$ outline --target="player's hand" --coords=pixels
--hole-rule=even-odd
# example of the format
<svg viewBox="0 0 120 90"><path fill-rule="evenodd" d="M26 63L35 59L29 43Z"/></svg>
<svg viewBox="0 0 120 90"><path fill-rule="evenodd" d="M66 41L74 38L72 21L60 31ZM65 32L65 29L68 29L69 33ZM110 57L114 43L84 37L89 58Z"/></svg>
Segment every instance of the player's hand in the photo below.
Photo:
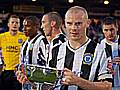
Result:
<svg viewBox="0 0 120 90"><path fill-rule="evenodd" d="M114 74L113 64L112 60L108 60L108 66L107 64L108 71L109 73Z"/></svg>
<svg viewBox="0 0 120 90"><path fill-rule="evenodd" d="M115 63L119 65L120 65L120 57L116 57L113 59L113 63Z"/></svg>
<svg viewBox="0 0 120 90"><path fill-rule="evenodd" d="M61 82L62 84L71 85L75 85L77 83L78 77L70 70L66 68L65 68L63 73L63 77L64 77Z"/></svg>
<svg viewBox="0 0 120 90"><path fill-rule="evenodd" d="M26 76L26 75L23 74L22 71L18 70L19 71L16 71L17 80L21 83L24 84L28 82L29 82L29 81Z"/></svg>
<svg viewBox="0 0 120 90"><path fill-rule="evenodd" d="M21 67L22 66L18 66L15 72L16 76L17 76L17 80L21 83L24 84L30 81L28 80L26 75L22 72Z"/></svg>

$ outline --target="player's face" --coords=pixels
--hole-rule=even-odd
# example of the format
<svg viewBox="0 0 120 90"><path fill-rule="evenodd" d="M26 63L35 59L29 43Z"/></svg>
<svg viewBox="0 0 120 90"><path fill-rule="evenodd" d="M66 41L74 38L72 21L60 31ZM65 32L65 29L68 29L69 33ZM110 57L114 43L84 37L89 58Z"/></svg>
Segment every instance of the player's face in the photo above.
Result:
<svg viewBox="0 0 120 90"><path fill-rule="evenodd" d="M41 23L42 23L41 27L43 30L46 36L50 36L52 32L52 29L47 15L44 15L42 18Z"/></svg>
<svg viewBox="0 0 120 90"><path fill-rule="evenodd" d="M20 19L18 18L10 18L9 23L8 21L8 26L10 31L17 32L19 30L20 24Z"/></svg>
<svg viewBox="0 0 120 90"><path fill-rule="evenodd" d="M25 20L23 23L23 29L26 36L31 37L37 33L37 29L36 25L33 25L32 21L28 20Z"/></svg>
<svg viewBox="0 0 120 90"><path fill-rule="evenodd" d="M118 31L117 26L116 28L114 24L109 24L111 25L103 25L103 32L105 37L108 42L111 42L115 40L117 36L117 29Z"/></svg>
<svg viewBox="0 0 120 90"><path fill-rule="evenodd" d="M65 20L65 24L67 32L69 39L74 40L80 40L82 38L86 37L86 27L88 26L87 23L88 19L85 18L85 15L83 11L79 11L78 13L71 13L69 12L70 13L66 14Z"/></svg>

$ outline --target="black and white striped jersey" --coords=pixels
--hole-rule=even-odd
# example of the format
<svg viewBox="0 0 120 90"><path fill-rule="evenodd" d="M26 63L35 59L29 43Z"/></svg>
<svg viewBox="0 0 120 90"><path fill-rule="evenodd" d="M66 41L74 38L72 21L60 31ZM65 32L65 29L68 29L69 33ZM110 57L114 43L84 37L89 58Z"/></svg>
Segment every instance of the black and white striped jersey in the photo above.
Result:
<svg viewBox="0 0 120 90"><path fill-rule="evenodd" d="M119 46L120 42L120 38L118 37L119 38L115 41L111 43L109 43L105 40L107 39L103 39L101 42L101 47L103 47L105 49L106 53L106 58L109 58L110 57L113 61L115 57L120 57L120 44ZM116 65L113 66L113 67L115 71L114 75L113 76L113 87L120 87L120 66L116 64Z"/></svg>
<svg viewBox="0 0 120 90"><path fill-rule="evenodd" d="M29 41L30 40L26 40L21 49L21 57L20 55L21 63L24 63L35 64L42 65L46 65L46 54L47 50L46 52L47 47L46 49L47 44L48 44L46 39L43 35L39 34L37 34L33 39Z"/></svg>
<svg viewBox="0 0 120 90"><path fill-rule="evenodd" d="M49 57L49 61L48 59L49 63L49 66L52 67L56 67L56 63L57 63L56 57L57 57L60 45L66 41L66 36L63 34L61 33L57 35L56 36L51 42L50 44Z"/></svg>
<svg viewBox="0 0 120 90"><path fill-rule="evenodd" d="M99 45L93 41L89 39L88 40L84 45L83 45L79 48L75 50L76 49L71 48L68 41L62 44L59 48L59 50L57 58L57 64L56 68L59 70L63 70L63 68L67 68L71 70L73 71L71 72L75 72L78 76L83 78L87 80L93 81L106 80L111 81L112 75L108 73L107 68L107 60L105 60L105 53L104 55L105 51L101 48L103 47L99 47ZM70 85L72 86L67 86L63 85L59 87L54 88L56 89L54 90L84 90L80 88L81 87ZM60 84L59 82L58 80L58 84Z"/></svg>

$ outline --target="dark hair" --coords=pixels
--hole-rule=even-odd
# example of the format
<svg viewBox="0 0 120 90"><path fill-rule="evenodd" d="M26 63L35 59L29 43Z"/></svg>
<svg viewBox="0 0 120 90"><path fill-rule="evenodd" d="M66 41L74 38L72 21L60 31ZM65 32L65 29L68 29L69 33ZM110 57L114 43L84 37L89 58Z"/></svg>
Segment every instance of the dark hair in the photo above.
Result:
<svg viewBox="0 0 120 90"><path fill-rule="evenodd" d="M50 21L55 21L57 26L57 27L61 27L62 23L62 18L58 12L50 12L44 15L48 15L49 21L52 22Z"/></svg>
<svg viewBox="0 0 120 90"><path fill-rule="evenodd" d="M15 15L11 15L8 20L8 22L9 22L11 18L18 18L19 20L19 16Z"/></svg>
<svg viewBox="0 0 120 90"><path fill-rule="evenodd" d="M107 17L103 19L103 25L107 25L114 24L117 28L118 26L116 19L113 17Z"/></svg>
<svg viewBox="0 0 120 90"><path fill-rule="evenodd" d="M32 21L32 24L37 25L39 24L39 19L35 16L27 16L24 20L28 21Z"/></svg>

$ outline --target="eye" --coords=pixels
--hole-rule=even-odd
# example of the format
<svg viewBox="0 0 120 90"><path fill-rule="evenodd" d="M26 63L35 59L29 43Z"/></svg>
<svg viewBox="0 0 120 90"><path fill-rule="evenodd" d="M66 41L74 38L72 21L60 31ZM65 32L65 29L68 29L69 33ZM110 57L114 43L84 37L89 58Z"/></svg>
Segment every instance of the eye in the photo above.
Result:
<svg viewBox="0 0 120 90"><path fill-rule="evenodd" d="M67 26L68 24L69 26L73 24L71 22L67 22Z"/></svg>
<svg viewBox="0 0 120 90"><path fill-rule="evenodd" d="M15 22L10 22L13 24Z"/></svg>
<svg viewBox="0 0 120 90"><path fill-rule="evenodd" d="M116 29L112 28L110 30L111 32L115 30Z"/></svg>
<svg viewBox="0 0 120 90"><path fill-rule="evenodd" d="M18 24L18 22L15 23Z"/></svg>
<svg viewBox="0 0 120 90"><path fill-rule="evenodd" d="M79 26L83 24L83 22L78 22L74 24L77 26Z"/></svg>
<svg viewBox="0 0 120 90"><path fill-rule="evenodd" d="M40 22L43 24L46 22L44 21Z"/></svg>
<svg viewBox="0 0 120 90"><path fill-rule="evenodd" d="M108 29L104 29L104 31L108 31Z"/></svg>

